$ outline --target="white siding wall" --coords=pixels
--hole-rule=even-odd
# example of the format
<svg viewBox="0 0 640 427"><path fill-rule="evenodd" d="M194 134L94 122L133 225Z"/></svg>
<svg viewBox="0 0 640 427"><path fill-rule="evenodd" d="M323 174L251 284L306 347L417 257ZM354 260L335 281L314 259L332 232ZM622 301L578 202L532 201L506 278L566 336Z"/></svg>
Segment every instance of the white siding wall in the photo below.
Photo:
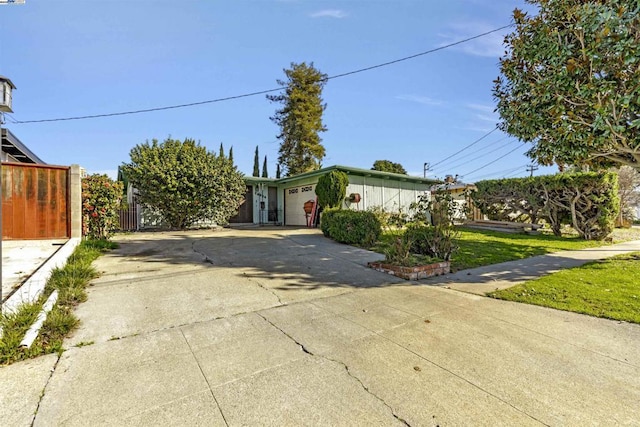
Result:
<svg viewBox="0 0 640 427"><path fill-rule="evenodd" d="M365 210L375 207L381 207L390 212L396 212L400 210L407 212L411 203L416 202L420 196L429 190L429 185L425 184L369 177L355 176L350 175L347 190L347 196L352 193L360 193L362 200L358 204L346 202L344 206L356 210Z"/></svg>
<svg viewBox="0 0 640 427"><path fill-rule="evenodd" d="M359 193L362 200L358 203L343 202L343 207L355 210L366 210L373 207L380 206L391 213L400 210L407 212L411 203L416 202L421 194L429 191L430 185L389 179L349 175L349 184L346 191L347 198L351 193ZM278 185L278 209L284 213L285 225L306 225L302 203L307 200L315 198L315 192L305 193L304 200L294 195L288 195L288 189L312 185L314 189L319 177L313 177L308 179L296 180ZM287 207L286 198L291 201ZM292 201L297 206L291 206ZM254 217L257 211L257 207L254 211Z"/></svg>

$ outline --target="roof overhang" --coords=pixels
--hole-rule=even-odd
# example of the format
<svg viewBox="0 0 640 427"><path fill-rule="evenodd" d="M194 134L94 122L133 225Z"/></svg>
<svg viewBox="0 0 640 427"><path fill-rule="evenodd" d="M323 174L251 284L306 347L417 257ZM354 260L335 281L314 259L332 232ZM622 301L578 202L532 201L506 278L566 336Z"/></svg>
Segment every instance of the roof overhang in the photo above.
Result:
<svg viewBox="0 0 640 427"><path fill-rule="evenodd" d="M1 131L2 148L2 152L7 153L22 163L42 164L46 164L46 163L25 146L18 138L7 129L3 128Z"/></svg>

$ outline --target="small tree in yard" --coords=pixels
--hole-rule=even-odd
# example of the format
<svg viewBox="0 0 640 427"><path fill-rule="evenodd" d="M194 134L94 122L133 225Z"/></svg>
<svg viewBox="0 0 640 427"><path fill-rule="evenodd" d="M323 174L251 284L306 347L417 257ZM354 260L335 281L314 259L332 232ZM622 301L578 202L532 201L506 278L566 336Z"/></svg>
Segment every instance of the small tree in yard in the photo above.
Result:
<svg viewBox="0 0 640 427"><path fill-rule="evenodd" d="M318 204L323 208L340 208L346 195L346 189L349 183L348 177L346 173L334 170L320 177L316 186L315 192L318 197Z"/></svg>
<svg viewBox="0 0 640 427"><path fill-rule="evenodd" d="M123 191L123 183L111 180L107 175L93 174L82 179L82 195L83 227L83 234L90 238L97 239L107 239L113 230L117 229L119 225L118 209L120 208Z"/></svg>
<svg viewBox="0 0 640 427"><path fill-rule="evenodd" d="M246 188L242 175L229 159L208 151L193 140L187 138L183 142L169 138L160 144L156 139L134 147L130 152L131 162L123 165L132 185L139 190L141 203L157 210L172 228L184 229L201 220L211 220L220 225L225 225L232 216L236 214L245 194Z"/></svg>

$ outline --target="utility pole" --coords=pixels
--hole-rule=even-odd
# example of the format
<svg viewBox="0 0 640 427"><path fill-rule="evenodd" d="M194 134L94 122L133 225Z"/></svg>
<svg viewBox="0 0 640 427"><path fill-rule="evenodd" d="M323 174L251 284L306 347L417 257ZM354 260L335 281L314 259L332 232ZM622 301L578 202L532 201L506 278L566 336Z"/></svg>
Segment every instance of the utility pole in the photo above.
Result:
<svg viewBox="0 0 640 427"><path fill-rule="evenodd" d="M533 177L533 172L537 170L538 170L539 166L537 165L531 164L527 166L526 171L529 172L530 172L530 177Z"/></svg>
<svg viewBox="0 0 640 427"><path fill-rule="evenodd" d="M427 173L430 169L430 163L426 162L424 163L423 176L425 179L427 174Z"/></svg>

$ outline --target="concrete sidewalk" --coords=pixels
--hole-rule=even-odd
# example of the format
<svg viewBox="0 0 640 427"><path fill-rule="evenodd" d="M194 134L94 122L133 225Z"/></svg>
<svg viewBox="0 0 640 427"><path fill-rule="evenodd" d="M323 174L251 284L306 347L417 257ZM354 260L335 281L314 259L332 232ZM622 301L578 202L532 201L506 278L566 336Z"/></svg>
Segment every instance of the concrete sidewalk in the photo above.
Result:
<svg viewBox="0 0 640 427"><path fill-rule="evenodd" d="M88 301L77 308L83 323L58 361L56 356L0 368L0 418L16 425L117 425L599 425L634 424L640 417L640 326L482 297L431 285L452 286L446 282L403 282L363 266L380 255L328 241L314 230L229 230L217 233L205 232L137 234L122 237L120 248L95 262L104 275L92 284ZM23 402L16 398L19 389L26 392Z"/></svg>
<svg viewBox="0 0 640 427"><path fill-rule="evenodd" d="M430 279L427 283L434 284L461 291L480 295L514 286L527 281L565 269L581 266L592 261L610 258L615 256L633 252L640 252L640 241L631 241L623 243L595 248L571 251L565 251L513 261L465 270L442 277Z"/></svg>

